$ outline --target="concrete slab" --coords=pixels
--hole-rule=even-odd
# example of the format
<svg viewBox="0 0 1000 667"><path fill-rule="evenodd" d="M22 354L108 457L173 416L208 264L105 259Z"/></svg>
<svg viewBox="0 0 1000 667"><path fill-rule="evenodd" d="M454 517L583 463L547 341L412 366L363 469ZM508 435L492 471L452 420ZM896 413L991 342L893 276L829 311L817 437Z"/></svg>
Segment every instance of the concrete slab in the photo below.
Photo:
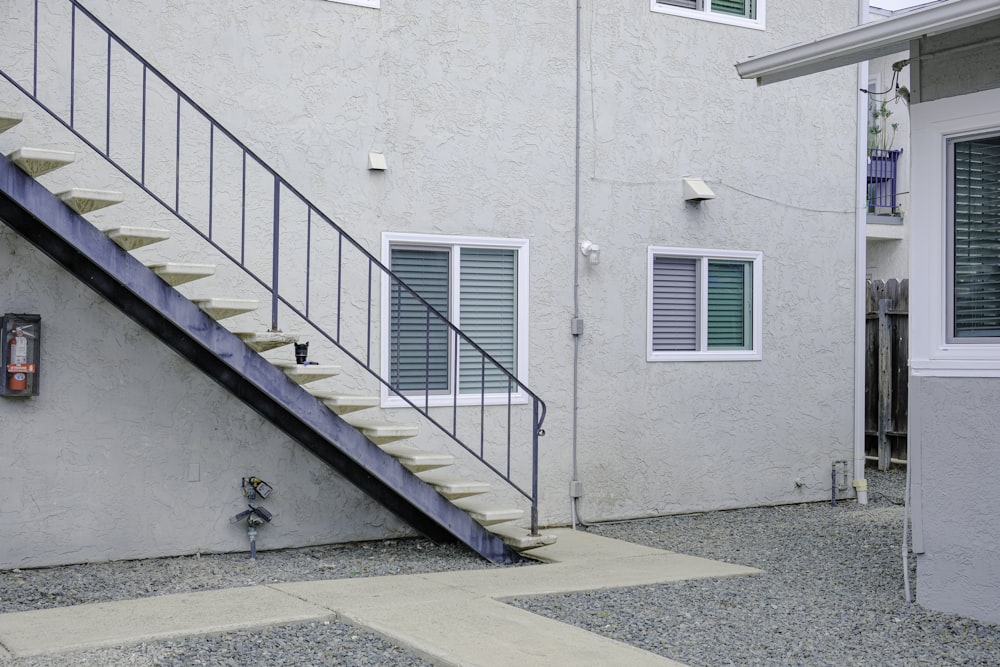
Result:
<svg viewBox="0 0 1000 667"><path fill-rule="evenodd" d="M574 531L558 530L558 543L534 550L533 555L544 558L545 564L443 573L288 583L94 604L0 615L0 652L5 647L15 657L112 646L339 617L372 630L440 664L496 666L569 664L585 667L591 665L676 666L681 663L503 604L502 598L646 585L686 579L754 574L758 570L646 547Z"/></svg>
<svg viewBox="0 0 1000 667"><path fill-rule="evenodd" d="M178 637L207 634L332 618L329 610L266 587L241 588L155 597L116 602L89 604L17 613L0 614L0 643L17 657L120 645Z"/></svg>
<svg viewBox="0 0 1000 667"><path fill-rule="evenodd" d="M439 664L467 667L506 667L512 665L523 667L550 667L554 665L572 665L576 667L606 667L610 665L627 665L631 667L684 667L679 663L605 637L485 598L456 596L445 604L410 599L362 611L350 610L344 615L348 620L371 629L394 642L405 646Z"/></svg>
<svg viewBox="0 0 1000 667"><path fill-rule="evenodd" d="M615 559L625 557L672 553L663 550L592 534L582 530L574 530L570 528L556 528L543 531L556 535L558 539L554 544L532 550L524 555L543 562L570 562Z"/></svg>

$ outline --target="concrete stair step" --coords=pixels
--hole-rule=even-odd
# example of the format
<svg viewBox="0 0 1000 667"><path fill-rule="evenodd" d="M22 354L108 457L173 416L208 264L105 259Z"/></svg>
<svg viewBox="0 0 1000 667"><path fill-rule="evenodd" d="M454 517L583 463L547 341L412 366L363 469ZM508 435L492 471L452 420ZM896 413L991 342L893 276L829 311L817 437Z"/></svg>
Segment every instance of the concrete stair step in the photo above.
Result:
<svg viewBox="0 0 1000 667"><path fill-rule="evenodd" d="M201 310L217 321L256 310L259 305L259 301L252 299L218 298L191 299Z"/></svg>
<svg viewBox="0 0 1000 667"><path fill-rule="evenodd" d="M431 485L442 495L450 500L488 493L490 489L490 484L461 478L440 470L434 470L418 474L423 481Z"/></svg>
<svg viewBox="0 0 1000 667"><path fill-rule="evenodd" d="M380 446L416 436L419 430L417 425L402 424L387 422L357 422L347 419L350 424L360 431L370 440Z"/></svg>
<svg viewBox="0 0 1000 667"><path fill-rule="evenodd" d="M344 394L328 391L309 389L307 387L307 391L321 401L334 412L339 415L342 415L379 406L380 400L378 396L372 396L348 394Z"/></svg>
<svg viewBox="0 0 1000 667"><path fill-rule="evenodd" d="M307 364L297 364L293 362L273 361L271 363L282 370L290 379L299 384L305 384L317 381L338 375L341 371L341 367L336 365L315 364L311 363Z"/></svg>
<svg viewBox="0 0 1000 667"><path fill-rule="evenodd" d="M20 123L23 119L23 114L15 112L0 110L0 134Z"/></svg>
<svg viewBox="0 0 1000 667"><path fill-rule="evenodd" d="M261 332L232 332L253 350L257 352L261 352L296 343L299 338L298 334L287 333L279 331L265 331Z"/></svg>
<svg viewBox="0 0 1000 667"><path fill-rule="evenodd" d="M394 443L379 446L383 451L397 459L401 464L412 472L417 473L453 465L455 461L452 455L424 451L415 447Z"/></svg>
<svg viewBox="0 0 1000 667"><path fill-rule="evenodd" d="M127 251L129 251L168 239L170 235L168 230L156 228L127 226L109 229L104 232L106 236Z"/></svg>
<svg viewBox="0 0 1000 667"><path fill-rule="evenodd" d="M215 265L207 264L183 263L159 263L146 265L162 279L170 285L175 286L214 275L216 269Z"/></svg>
<svg viewBox="0 0 1000 667"><path fill-rule="evenodd" d="M520 509L494 505L489 500L476 497L462 498L452 501L454 505L466 512L475 520L485 526L517 520L523 517L524 511Z"/></svg>
<svg viewBox="0 0 1000 667"><path fill-rule="evenodd" d="M517 551L524 551L539 547L546 546L553 544L557 541L557 536L550 533L549 534L541 533L533 537L528 529L519 527L512 524L506 523L489 527L488 529L503 540L508 546Z"/></svg>
<svg viewBox="0 0 1000 667"><path fill-rule="evenodd" d="M72 189L59 193L56 196L78 213L83 215L124 201L124 193L113 191L79 188L72 188Z"/></svg>
<svg viewBox="0 0 1000 667"><path fill-rule="evenodd" d="M75 160L75 154L71 152L24 147L11 152L7 157L23 171L34 178L50 172L71 163Z"/></svg>

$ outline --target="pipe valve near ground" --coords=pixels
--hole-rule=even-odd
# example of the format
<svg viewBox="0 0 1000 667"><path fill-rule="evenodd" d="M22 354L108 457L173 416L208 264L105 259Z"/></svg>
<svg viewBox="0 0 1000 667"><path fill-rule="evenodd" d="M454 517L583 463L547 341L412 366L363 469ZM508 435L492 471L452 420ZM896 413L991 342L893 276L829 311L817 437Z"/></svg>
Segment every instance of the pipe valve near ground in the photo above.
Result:
<svg viewBox="0 0 1000 667"><path fill-rule="evenodd" d="M271 522L273 514L265 508L255 504L258 498L265 499L271 494L274 488L259 477L252 476L242 478L242 491L248 502L247 509L231 517L231 523L238 523L246 520L248 537L250 544L250 557L256 560L256 540L258 527Z"/></svg>

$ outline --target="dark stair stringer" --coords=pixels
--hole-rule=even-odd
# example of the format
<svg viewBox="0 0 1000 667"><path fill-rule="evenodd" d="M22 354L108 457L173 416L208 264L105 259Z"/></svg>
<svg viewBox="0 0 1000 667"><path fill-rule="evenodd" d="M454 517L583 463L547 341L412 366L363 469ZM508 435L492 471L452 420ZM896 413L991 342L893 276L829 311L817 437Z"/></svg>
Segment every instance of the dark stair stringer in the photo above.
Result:
<svg viewBox="0 0 1000 667"><path fill-rule="evenodd" d="M421 534L436 542L460 541L495 564L520 562L521 556L369 440L173 288L4 157L0 156L0 219L44 253L233 394Z"/></svg>

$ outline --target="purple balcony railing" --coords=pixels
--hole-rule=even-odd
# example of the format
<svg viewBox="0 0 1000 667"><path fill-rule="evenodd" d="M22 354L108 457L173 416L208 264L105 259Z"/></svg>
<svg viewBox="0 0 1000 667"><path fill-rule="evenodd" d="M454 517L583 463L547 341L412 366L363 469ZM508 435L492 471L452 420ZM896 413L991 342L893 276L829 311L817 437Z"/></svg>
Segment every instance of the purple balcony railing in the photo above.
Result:
<svg viewBox="0 0 1000 667"><path fill-rule="evenodd" d="M867 181L867 205L870 212L878 212L882 211L895 212L898 208L898 161L903 149L888 149L868 148Z"/></svg>

